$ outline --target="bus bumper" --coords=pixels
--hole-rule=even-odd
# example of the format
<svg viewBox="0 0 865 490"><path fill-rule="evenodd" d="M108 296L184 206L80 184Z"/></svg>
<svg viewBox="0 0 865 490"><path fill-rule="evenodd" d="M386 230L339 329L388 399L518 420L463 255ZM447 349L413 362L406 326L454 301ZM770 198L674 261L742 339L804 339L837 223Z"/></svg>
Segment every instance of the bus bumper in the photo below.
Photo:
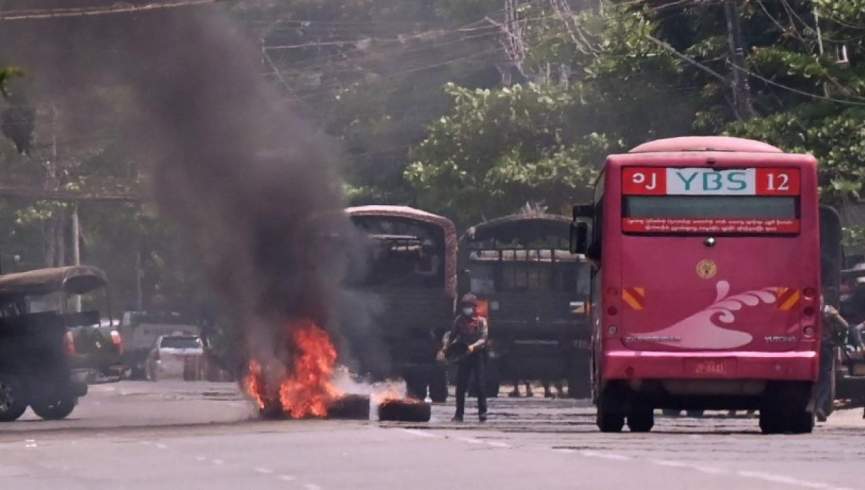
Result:
<svg viewBox="0 0 865 490"><path fill-rule="evenodd" d="M601 374L602 380L752 380L783 381L816 381L818 376L818 353L814 351L764 352L740 352L710 353L617 350L604 353Z"/></svg>

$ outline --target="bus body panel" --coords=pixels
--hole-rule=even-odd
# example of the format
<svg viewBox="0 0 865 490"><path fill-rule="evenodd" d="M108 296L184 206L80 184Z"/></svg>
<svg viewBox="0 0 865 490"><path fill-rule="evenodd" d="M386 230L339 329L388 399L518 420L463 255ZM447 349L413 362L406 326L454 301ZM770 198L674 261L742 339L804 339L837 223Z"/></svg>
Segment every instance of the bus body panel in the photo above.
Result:
<svg viewBox="0 0 865 490"><path fill-rule="evenodd" d="M773 153L702 152L616 154L608 158L603 181L603 216L598 217L602 227L602 269L595 293L595 340L597 372L602 382L619 379L740 379L816 381L820 333L820 252L816 162L811 156ZM623 170L632 167L690 169L754 169L759 173L771 168L798 170L798 233L748 234L707 233L655 234L623 232ZM715 239L711 246L706 245L708 237Z"/></svg>

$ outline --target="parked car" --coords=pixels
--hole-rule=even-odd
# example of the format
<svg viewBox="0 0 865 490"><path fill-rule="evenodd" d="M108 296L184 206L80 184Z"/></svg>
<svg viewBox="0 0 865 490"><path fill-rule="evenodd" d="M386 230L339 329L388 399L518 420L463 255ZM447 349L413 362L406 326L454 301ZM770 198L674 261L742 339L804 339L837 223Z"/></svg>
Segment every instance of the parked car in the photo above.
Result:
<svg viewBox="0 0 865 490"><path fill-rule="evenodd" d="M132 378L142 379L146 377L146 367L150 353L157 344L160 336L180 335L185 336L199 336L200 328L191 321L180 314L175 312L151 311L126 311L123 315L119 329L119 333L123 340L124 349L122 359Z"/></svg>
<svg viewBox="0 0 865 490"><path fill-rule="evenodd" d="M183 377L185 365L194 358L199 363L204 356L204 347L201 338L196 335L164 335L159 337L147 357L145 370L147 379L153 381L165 378L179 378Z"/></svg>

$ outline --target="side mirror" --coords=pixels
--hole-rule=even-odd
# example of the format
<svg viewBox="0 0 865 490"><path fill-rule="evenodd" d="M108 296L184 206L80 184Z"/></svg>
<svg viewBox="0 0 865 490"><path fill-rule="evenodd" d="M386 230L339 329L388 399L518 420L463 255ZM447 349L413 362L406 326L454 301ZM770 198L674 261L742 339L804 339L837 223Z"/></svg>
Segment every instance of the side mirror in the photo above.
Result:
<svg viewBox="0 0 865 490"><path fill-rule="evenodd" d="M588 225L584 222L572 222L570 226L570 252L574 254L585 254L588 249Z"/></svg>

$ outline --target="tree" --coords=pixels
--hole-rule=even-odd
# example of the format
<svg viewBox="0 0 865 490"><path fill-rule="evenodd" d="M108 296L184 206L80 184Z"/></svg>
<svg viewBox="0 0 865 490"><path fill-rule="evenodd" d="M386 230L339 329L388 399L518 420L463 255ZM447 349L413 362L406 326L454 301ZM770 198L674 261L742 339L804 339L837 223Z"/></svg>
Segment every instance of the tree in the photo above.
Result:
<svg viewBox="0 0 865 490"><path fill-rule="evenodd" d="M418 201L424 207L453 216L463 225L515 211L527 202L535 201L557 212L567 212L568 206L585 197L606 154L622 151L649 138L687 133L694 120L694 94L680 89L683 71L682 62L644 37L654 26L641 12L612 7L601 14L586 12L575 18L584 32L575 35L573 26L567 28L559 16L548 22L545 10L522 12L544 21L527 24L524 35L530 45L523 69L528 74L550 73L549 66L567 66L573 68L567 78L539 77L540 81L490 90L472 90L452 85L447 86L453 102L450 112L430 126L428 137L414 150L414 162L404 175L418 193Z"/></svg>

